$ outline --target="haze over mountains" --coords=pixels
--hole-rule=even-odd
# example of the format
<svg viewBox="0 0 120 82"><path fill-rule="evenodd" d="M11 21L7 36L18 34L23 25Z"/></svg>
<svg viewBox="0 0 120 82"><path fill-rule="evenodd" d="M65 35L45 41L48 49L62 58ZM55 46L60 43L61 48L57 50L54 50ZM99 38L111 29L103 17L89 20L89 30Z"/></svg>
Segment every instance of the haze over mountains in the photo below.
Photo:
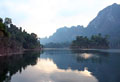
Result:
<svg viewBox="0 0 120 82"><path fill-rule="evenodd" d="M69 28L67 27L65 27L57 29L57 30L53 35L48 38L43 38L41 39L41 43L44 44L52 42L55 43L59 43L70 42L76 38L76 36L88 36L88 37L95 34L101 33L103 35L107 35L109 36L110 46L113 47L120 47L120 32L119 34L120 30L120 5L115 3L107 7L100 11L96 17L89 23L87 27L84 27L79 25L77 26L73 26Z"/></svg>

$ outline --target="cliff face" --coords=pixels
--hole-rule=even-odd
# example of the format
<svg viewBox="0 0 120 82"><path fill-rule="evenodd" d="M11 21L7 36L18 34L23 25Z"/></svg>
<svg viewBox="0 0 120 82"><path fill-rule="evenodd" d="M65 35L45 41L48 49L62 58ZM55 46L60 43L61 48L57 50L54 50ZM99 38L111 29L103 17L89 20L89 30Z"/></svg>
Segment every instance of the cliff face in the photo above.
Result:
<svg viewBox="0 0 120 82"><path fill-rule="evenodd" d="M96 17L91 21L87 27L87 29L90 31L88 32L92 31L91 35L92 34L96 34L100 33L104 35L108 35L109 37L110 47L115 48L120 48L120 41L119 36L120 38L120 32L119 34L120 30L120 5L115 3L107 7L100 11Z"/></svg>
<svg viewBox="0 0 120 82"><path fill-rule="evenodd" d="M11 53L15 52L14 53L21 51L21 49L22 49L20 45L13 40L11 40L9 36L9 32L8 32L6 27L5 24L4 24L2 19L0 17L0 56L7 55L9 54L10 56L10 52Z"/></svg>
<svg viewBox="0 0 120 82"><path fill-rule="evenodd" d="M6 55L10 55L10 53L17 53L22 51L22 49L23 51L22 46L19 45L19 44L14 41L13 41L6 37L2 38L0 38L0 56Z"/></svg>
<svg viewBox="0 0 120 82"><path fill-rule="evenodd" d="M91 21L87 27L90 28L94 28L104 30L106 27L109 31L110 29L107 28L117 27L115 26L120 26L120 21L119 23L120 19L120 5L119 5L115 3L107 7L100 11L96 17Z"/></svg>
<svg viewBox="0 0 120 82"><path fill-rule="evenodd" d="M4 37L4 33L1 29L0 32L0 37Z"/></svg>

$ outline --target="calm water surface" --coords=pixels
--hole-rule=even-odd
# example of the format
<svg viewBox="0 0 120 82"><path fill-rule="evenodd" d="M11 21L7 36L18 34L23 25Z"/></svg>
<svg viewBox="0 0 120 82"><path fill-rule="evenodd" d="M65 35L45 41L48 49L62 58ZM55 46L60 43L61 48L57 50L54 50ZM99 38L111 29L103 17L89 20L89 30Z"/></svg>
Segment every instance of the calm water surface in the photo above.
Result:
<svg viewBox="0 0 120 82"><path fill-rule="evenodd" d="M120 82L120 50L78 50L70 51L72 50L46 50L43 52L25 52L24 54L20 55L13 56L9 57L0 57L0 82Z"/></svg>

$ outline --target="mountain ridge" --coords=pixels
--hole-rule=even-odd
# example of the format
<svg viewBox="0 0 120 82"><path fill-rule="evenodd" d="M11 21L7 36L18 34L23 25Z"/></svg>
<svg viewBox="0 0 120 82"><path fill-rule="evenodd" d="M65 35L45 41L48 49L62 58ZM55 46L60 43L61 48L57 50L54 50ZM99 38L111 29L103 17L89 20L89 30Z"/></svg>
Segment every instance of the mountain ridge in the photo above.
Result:
<svg viewBox="0 0 120 82"><path fill-rule="evenodd" d="M120 42L119 38L120 36L119 31L120 33L120 5L116 3L112 3L114 4L108 6L99 12L95 18L89 22L88 26L87 27L79 26L81 25L75 26L73 26L69 28L65 27L57 29L57 30L53 35L48 38L41 39L41 43L45 44L46 43L53 42L53 43L68 42L66 41L70 42L75 39L76 36L88 36L88 37L95 34L101 33L103 35L109 35L110 39L109 37L109 40L111 44L116 42L118 43Z"/></svg>

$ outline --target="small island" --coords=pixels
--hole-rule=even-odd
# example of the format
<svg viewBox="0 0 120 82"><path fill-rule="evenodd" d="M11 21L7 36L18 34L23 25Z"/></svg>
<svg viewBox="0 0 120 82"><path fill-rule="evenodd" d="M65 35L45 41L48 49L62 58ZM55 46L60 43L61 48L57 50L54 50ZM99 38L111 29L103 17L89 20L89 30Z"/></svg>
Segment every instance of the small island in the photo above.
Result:
<svg viewBox="0 0 120 82"><path fill-rule="evenodd" d="M107 34L104 38L100 33L97 35L92 35L89 39L87 36L83 37L85 36L78 36L77 35L76 40L73 40L71 45L69 46L73 49L105 49L109 48L109 43L107 39L108 39L108 38Z"/></svg>

